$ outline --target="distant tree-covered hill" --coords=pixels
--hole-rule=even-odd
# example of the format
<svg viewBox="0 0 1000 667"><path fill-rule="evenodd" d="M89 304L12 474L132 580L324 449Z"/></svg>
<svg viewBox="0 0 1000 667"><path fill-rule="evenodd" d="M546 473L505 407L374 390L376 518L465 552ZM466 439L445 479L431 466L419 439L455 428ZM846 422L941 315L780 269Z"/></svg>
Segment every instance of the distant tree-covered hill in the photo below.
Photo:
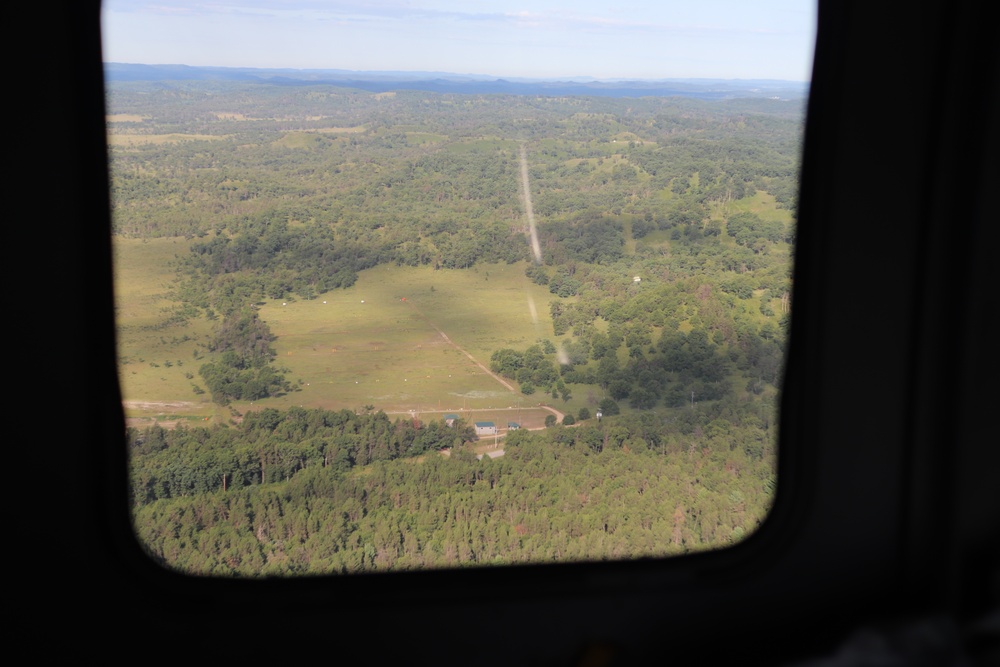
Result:
<svg viewBox="0 0 1000 667"><path fill-rule="evenodd" d="M105 77L112 82L135 81L205 81L264 82L274 85L300 86L304 84L335 85L373 92L405 90L418 90L438 93L624 97L675 96L704 99L769 98L802 100L808 94L808 83L774 80L671 79L665 80L597 80L585 77L575 77L556 80L529 79L514 77L502 78L442 72L362 71L327 69L273 69L117 63L105 63Z"/></svg>

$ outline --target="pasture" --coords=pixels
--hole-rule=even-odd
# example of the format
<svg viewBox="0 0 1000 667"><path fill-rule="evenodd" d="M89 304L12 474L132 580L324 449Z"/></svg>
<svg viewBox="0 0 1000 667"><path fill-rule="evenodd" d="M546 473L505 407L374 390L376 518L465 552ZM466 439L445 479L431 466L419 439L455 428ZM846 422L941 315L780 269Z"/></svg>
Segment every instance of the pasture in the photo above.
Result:
<svg viewBox="0 0 1000 667"><path fill-rule="evenodd" d="M220 141L227 137L215 135L170 133L166 134L127 134L119 131L109 133L108 138L109 143L115 146L130 148L145 145L158 145L188 141Z"/></svg>
<svg viewBox="0 0 1000 667"><path fill-rule="evenodd" d="M377 267L361 273L358 282L349 289L332 291L314 300L267 301L259 311L277 338L278 365L289 369L292 380L303 380L300 391L266 401L278 408L296 405L354 409L368 404L390 412L450 412L491 409L527 404L528 399L508 389L466 355L465 351L487 367L493 350L503 347L523 348L548 335L552 339L548 302L552 295L524 277L524 264L481 266L465 270L435 270L429 267Z"/></svg>
<svg viewBox="0 0 1000 667"><path fill-rule="evenodd" d="M476 362L488 367L492 352L505 346L521 350L545 337L560 345L553 333L548 303L556 297L524 276L525 263L480 265L467 270L381 266L362 272L356 285L311 299L266 300L260 307L260 315L275 335L276 363L299 390L252 404L233 404L237 412L268 406L280 409L296 406L359 410L369 405L401 418L411 416L427 422L455 412L468 421L495 421L503 430L509 421L540 428L549 412L537 408L538 403L550 402L557 410L574 412L587 403L581 395L565 403L540 393L527 397L506 387ZM147 240L115 239L116 306L119 340L119 369L127 416L134 418L228 420L231 412L212 403L208 394L196 394L194 387L201 384L197 368L212 356L205 348L217 323L201 317L182 322L171 318L178 305L169 294L175 277L171 261L188 251L189 241L171 238Z"/></svg>
<svg viewBox="0 0 1000 667"><path fill-rule="evenodd" d="M127 417L163 417L185 414L195 418L217 415L217 409L207 394L196 395L192 387L201 381L196 372L202 362L195 355L202 356L205 345L212 335L213 323L203 318L182 322L172 318L179 304L169 294L176 274L170 264L175 258L188 252L190 242L182 238L114 239L116 320L118 337L119 374Z"/></svg>

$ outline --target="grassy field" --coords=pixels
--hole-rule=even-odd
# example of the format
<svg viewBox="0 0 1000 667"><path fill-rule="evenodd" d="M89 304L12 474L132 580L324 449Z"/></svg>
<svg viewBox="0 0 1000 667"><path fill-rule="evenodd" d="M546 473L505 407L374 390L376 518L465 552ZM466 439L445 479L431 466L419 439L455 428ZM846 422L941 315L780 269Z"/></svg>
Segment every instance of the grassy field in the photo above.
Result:
<svg viewBox="0 0 1000 667"><path fill-rule="evenodd" d="M186 416L195 420L218 415L219 411L206 394L196 395L192 385L201 381L196 372L201 363L194 355L199 344L203 346L211 337L212 323L202 319L185 324L171 323L171 315L178 304L168 294L176 275L170 265L176 256L189 252L189 242L183 239L163 238L147 240L119 239L115 241L115 272L116 316L118 327L119 373L128 417L154 417L171 420Z"/></svg>
<svg viewBox="0 0 1000 667"><path fill-rule="evenodd" d="M156 145L186 141L202 140L207 141L218 141L227 137L212 135L190 134L178 134L180 133L154 135L150 134L126 134L119 132L109 134L109 143L116 146L131 147L148 144L154 144Z"/></svg>
<svg viewBox="0 0 1000 667"><path fill-rule="evenodd" d="M725 202L718 202L712 205L711 218L722 221L737 213L749 212L757 215L764 220L777 220L788 225L792 220L792 212L785 208L779 208L774 197L765 191L757 191L753 196L742 199Z"/></svg>
<svg viewBox="0 0 1000 667"><path fill-rule="evenodd" d="M564 412L588 405L585 394L564 402L540 393L527 397L508 389L467 356L487 366L492 352L503 347L522 349L544 337L555 341L548 305L554 295L525 278L523 264L493 264L462 270L382 266L363 272L353 287L328 293L312 300L271 300L260 307L260 314L276 336L277 365L288 369L288 376L301 390L250 405L234 404L237 412L268 406L281 409L293 406L359 409L369 405L401 416L412 415L426 421L457 412L469 421L494 421L503 429L509 420L538 428L549 413L536 407L548 401ZM196 370L209 356L205 351L214 323L199 318L182 325L169 321L175 304L168 294L174 275L170 263L189 249L184 239L120 240L115 241L120 373L128 417L164 420L229 419L230 412L212 404L207 394L195 394L194 386L201 382Z"/></svg>
<svg viewBox="0 0 1000 667"><path fill-rule="evenodd" d="M297 405L334 408L372 405L390 412L453 412L465 409L507 408L529 400L506 388L463 353L463 349L487 367L493 350L507 346L521 349L552 332L548 291L527 281L522 264L483 266L466 270L382 266L363 272L355 286L306 301L270 301L260 308L261 316L275 333L279 364L291 370L290 377L303 380L302 391L268 401L278 407Z"/></svg>

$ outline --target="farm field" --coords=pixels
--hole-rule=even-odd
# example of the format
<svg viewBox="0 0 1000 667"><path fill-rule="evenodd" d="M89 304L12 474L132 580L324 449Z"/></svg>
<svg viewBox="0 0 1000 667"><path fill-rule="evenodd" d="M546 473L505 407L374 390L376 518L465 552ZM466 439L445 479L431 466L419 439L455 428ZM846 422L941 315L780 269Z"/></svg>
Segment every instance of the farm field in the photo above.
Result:
<svg viewBox="0 0 1000 667"><path fill-rule="evenodd" d="M161 421L174 422L178 419L202 420L207 417L229 416L212 402L208 394L195 394L192 386L198 381L197 370L202 362L196 356L204 357L199 350L211 337L214 324L204 318L181 322L172 318L179 305L170 294L176 276L171 264L177 256L188 253L190 242L182 238L114 239L116 316L118 333L119 378L128 418L156 418Z"/></svg>
<svg viewBox="0 0 1000 667"><path fill-rule="evenodd" d="M388 412L453 412L465 409L507 408L529 400L505 386L461 351L465 350L486 367L493 350L507 346L525 347L552 332L547 290L528 281L521 265L486 265L466 270L382 266L362 272L357 283L348 289L331 291L314 300L269 301L260 308L260 315L278 338L274 344L279 364L290 370L289 378L303 380L302 391L266 401L275 407L357 408L368 404Z"/></svg>
<svg viewBox="0 0 1000 667"><path fill-rule="evenodd" d="M332 291L310 300L269 300L260 305L260 316L274 331L278 365L288 369L299 390L251 404L233 403L236 413L263 407L287 408L294 406L357 410L369 405L395 416L411 415L425 421L460 412L467 421L494 421L503 429L510 420L538 429L550 412L536 408L548 395L526 397L508 387L467 356L488 367L491 352L502 347L525 348L543 337L555 341L548 304L553 295L524 276L524 263L481 265L468 270L381 266L360 273L358 282L350 288ZM171 321L177 305L170 297L175 255L188 251L188 241L176 238L147 240L116 239L116 283L119 324L120 374L128 417L166 422L230 418L231 410L213 404L207 394L195 394L198 367L213 356L205 350L214 324L203 317L181 322ZM553 407L564 412L582 400L566 403L557 399Z"/></svg>

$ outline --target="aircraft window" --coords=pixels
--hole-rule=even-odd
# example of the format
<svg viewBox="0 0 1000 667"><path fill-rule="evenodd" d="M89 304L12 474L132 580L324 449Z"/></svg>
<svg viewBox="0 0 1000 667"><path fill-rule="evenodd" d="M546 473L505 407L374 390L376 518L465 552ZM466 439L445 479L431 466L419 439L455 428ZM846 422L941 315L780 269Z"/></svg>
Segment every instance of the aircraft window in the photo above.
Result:
<svg viewBox="0 0 1000 667"><path fill-rule="evenodd" d="M155 562L186 573L248 577L662 557L730 546L750 536L765 519L776 487L776 409L790 318L798 170L813 43L814 3L798 1L617 4L555 2L425 3L174 3L168 7L113 0L103 6L121 387L126 407L133 520L138 539Z"/></svg>

